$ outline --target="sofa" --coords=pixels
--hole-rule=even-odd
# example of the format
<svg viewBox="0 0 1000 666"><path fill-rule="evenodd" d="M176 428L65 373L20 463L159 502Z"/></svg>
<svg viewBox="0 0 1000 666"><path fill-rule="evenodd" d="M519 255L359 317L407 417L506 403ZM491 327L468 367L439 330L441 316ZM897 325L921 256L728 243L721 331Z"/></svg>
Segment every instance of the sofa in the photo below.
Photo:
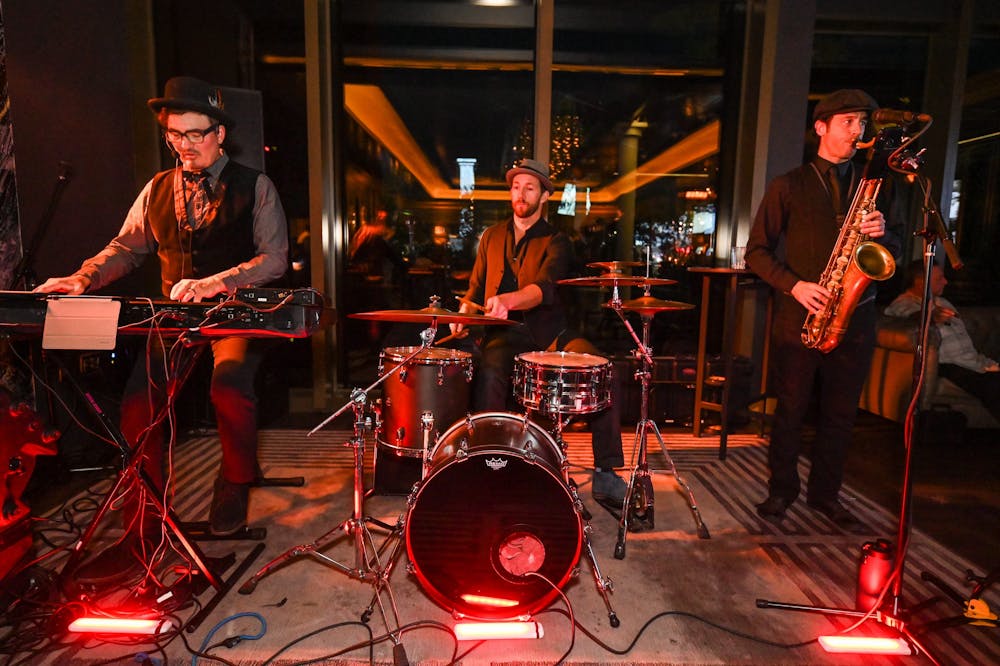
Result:
<svg viewBox="0 0 1000 666"><path fill-rule="evenodd" d="M903 422L912 394L912 376L918 328L914 319L893 317L879 314L876 346L868 377L860 401L860 408L896 422ZM927 355L927 372L920 410L930 412L959 412L968 428L1000 428L1000 424L977 398L966 392L947 379L938 376L937 339L932 328ZM977 349L991 358L1000 358L1000 306L959 306L958 310Z"/></svg>

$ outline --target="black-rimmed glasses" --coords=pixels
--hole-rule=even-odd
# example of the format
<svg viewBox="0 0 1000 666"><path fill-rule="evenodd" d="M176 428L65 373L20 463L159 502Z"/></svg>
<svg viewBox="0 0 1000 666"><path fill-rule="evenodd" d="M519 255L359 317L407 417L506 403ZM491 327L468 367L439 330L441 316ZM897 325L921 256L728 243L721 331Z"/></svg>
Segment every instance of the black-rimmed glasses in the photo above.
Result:
<svg viewBox="0 0 1000 666"><path fill-rule="evenodd" d="M182 132L171 129L164 129L163 133L166 139L172 143L178 143L185 138L192 144L199 144L203 142L206 135L216 131L219 126L218 122L204 129L195 129Z"/></svg>

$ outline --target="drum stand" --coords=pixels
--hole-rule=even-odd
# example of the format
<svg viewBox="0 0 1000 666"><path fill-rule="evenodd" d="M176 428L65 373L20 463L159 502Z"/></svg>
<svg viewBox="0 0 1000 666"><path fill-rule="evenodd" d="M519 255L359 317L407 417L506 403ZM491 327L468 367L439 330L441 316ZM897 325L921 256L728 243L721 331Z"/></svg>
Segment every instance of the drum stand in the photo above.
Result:
<svg viewBox="0 0 1000 666"><path fill-rule="evenodd" d="M370 422L366 414L367 396L369 392L402 368L434 341L437 325L433 320L430 327L420 333L422 344L394 368L364 389L354 389L348 402L307 434L311 435L351 408L354 414L353 436L349 443L353 451L354 466L353 511L351 517L308 544L295 546L265 565L239 588L239 594L252 594L260 580L288 562L302 556L310 556L353 579L372 585L374 591L371 601L361 616L362 623L368 621L377 605L385 625L389 631L396 653L404 650L400 640L398 608L389 582L395 564L402 550L403 514L391 525L364 514L364 456L365 434ZM326 556L321 551L344 535L353 537L354 562L352 566ZM376 546L370 527L372 525L387 531L388 535L380 546ZM383 591L387 595L395 629L390 628L389 616L382 599Z"/></svg>
<svg viewBox="0 0 1000 666"><path fill-rule="evenodd" d="M583 520L583 543L590 565L596 588L602 599L607 611L610 625L615 628L620 627L620 620L610 602L608 594L614 590L613 581L608 577L603 577L590 537L593 529L589 522L591 516L579 496L577 484L569 476L565 453L566 446L561 433L572 418L563 421L563 414L558 412L554 414L554 435L556 443L563 454L563 474L564 480L571 494L575 508Z"/></svg>
<svg viewBox="0 0 1000 666"><path fill-rule="evenodd" d="M684 491L697 528L699 539L710 539L710 534L702 518L691 489L678 472L654 420L648 418L649 393L653 362L649 345L649 332L653 314L641 312L643 336L641 341L623 313L624 309L616 286L609 306L617 313L637 346L634 353L642 362L642 368L634 374L641 382L640 420L637 424L633 450L636 460L627 487L619 524L618 538L614 553L615 559L624 559L626 537L630 524L633 530L654 528L654 498L652 480L647 458L647 437L649 430L654 434L673 476Z"/></svg>

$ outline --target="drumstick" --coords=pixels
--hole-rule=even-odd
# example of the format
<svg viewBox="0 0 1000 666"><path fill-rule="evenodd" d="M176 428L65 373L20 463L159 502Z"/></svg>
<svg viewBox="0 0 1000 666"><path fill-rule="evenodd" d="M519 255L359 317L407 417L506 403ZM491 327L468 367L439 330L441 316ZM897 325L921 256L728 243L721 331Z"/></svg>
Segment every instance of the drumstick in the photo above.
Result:
<svg viewBox="0 0 1000 666"><path fill-rule="evenodd" d="M467 337L469 333L468 329L464 329L462 330L451 334L434 342L433 345L436 346L450 341L454 339L461 339Z"/></svg>
<svg viewBox="0 0 1000 666"><path fill-rule="evenodd" d="M482 312L486 311L485 307L463 297L459 297L458 300L462 303L466 304Z"/></svg>

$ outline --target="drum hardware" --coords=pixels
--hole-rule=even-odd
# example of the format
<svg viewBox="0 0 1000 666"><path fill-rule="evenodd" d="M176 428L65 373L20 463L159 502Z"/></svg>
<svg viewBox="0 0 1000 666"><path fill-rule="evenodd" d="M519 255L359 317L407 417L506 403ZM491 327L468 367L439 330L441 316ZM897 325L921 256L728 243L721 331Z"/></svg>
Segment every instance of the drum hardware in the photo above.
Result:
<svg viewBox="0 0 1000 666"><path fill-rule="evenodd" d="M361 616L361 622L368 622L376 606L397 650L401 650L399 613L390 583L392 570L402 550L403 514L391 525L364 514L364 500L365 496L363 460L366 429L370 428L371 420L367 413L368 393L389 379L430 346L436 334L438 320L435 315L413 321L428 321L429 327L420 333L422 345L414 348L402 362L378 378L365 389L353 388L348 402L309 432L310 437L350 408L354 413L353 435L348 445L352 448L354 465L353 506L351 517L308 544L296 546L270 561L240 587L240 594L251 594L261 579L290 560L307 555L354 579L373 586L373 597ZM354 560L353 565L341 562L323 554L322 550L345 535L352 537ZM371 526L385 530L388 534L381 545L376 545ZM434 298L428 310L437 310ZM382 598L383 591L388 598L388 609ZM390 610L395 628L390 627Z"/></svg>
<svg viewBox="0 0 1000 666"><path fill-rule="evenodd" d="M650 430L655 436L672 474L687 496L688 504L695 521L699 538L708 539L710 534L702 519L690 487L678 473L655 422L648 417L649 396L653 362L649 341L650 326L653 317L660 311L687 309L684 305L650 298L648 286L644 297L629 302L629 308L620 299L615 285L611 301L604 306L614 309L638 347L633 352L643 365L635 374L641 385L640 419L637 424L633 452L635 463L630 476L620 518L618 537L614 554L617 559L624 559L626 537L630 524L634 532L643 529L652 529L654 525L654 499L652 481L647 458L647 436ZM642 323L642 339L640 339L624 314L625 310L639 312Z"/></svg>
<svg viewBox="0 0 1000 666"><path fill-rule="evenodd" d="M354 413L353 435L348 444L353 451L353 511L349 518L310 543L293 547L268 563L243 584L239 590L241 594L251 594L261 579L293 559L303 556L309 556L354 579L373 586L373 597L360 619L366 623L377 607L397 649L401 651L399 614L390 582L392 571L403 549L403 513L393 525L364 515L365 488L363 464L365 433L371 426L371 418L367 415L368 393L400 371L420 355L428 353L440 323L508 324L507 320L473 315L460 315L438 307L440 298L433 296L428 307L420 310L380 311L348 315L354 318L407 323L425 323L429 326L420 333L421 345L413 348L397 365L386 372L364 389L354 388L347 403L311 430L308 435L313 435L349 409ZM354 555L353 566L324 555L322 550L344 536L351 536ZM371 526L384 530L388 534L381 545L376 545ZM388 609L382 599L383 592L388 596ZM390 629L390 610L396 629Z"/></svg>

